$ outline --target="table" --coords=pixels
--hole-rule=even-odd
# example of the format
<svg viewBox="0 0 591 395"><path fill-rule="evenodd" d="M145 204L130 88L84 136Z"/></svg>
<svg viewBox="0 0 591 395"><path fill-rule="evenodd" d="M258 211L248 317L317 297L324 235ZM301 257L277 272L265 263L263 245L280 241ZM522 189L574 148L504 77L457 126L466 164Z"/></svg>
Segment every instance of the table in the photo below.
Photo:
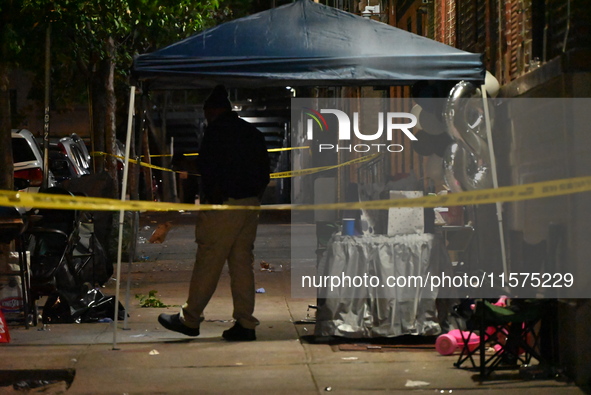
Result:
<svg viewBox="0 0 591 395"><path fill-rule="evenodd" d="M419 286L420 279L426 279L430 273L435 274L452 268L441 235L429 234L412 234L395 236L376 235L372 236L350 236L334 235L328 243L326 251L318 265L318 279L329 279L328 286L318 290L318 307L316 319L315 335L320 337L333 336L356 338L391 337L409 334L418 335L437 335L441 332L436 305L438 288L429 286ZM389 287L386 282L393 284L392 278L398 278L400 284L407 280L406 287ZM330 280L335 282L338 277L345 286L331 287Z"/></svg>

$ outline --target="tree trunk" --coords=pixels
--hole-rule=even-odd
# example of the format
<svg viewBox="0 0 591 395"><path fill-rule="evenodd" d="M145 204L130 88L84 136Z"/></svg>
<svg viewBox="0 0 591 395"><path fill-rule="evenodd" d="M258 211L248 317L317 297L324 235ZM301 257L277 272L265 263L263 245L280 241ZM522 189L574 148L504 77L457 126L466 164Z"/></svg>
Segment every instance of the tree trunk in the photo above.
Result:
<svg viewBox="0 0 591 395"><path fill-rule="evenodd" d="M140 181L142 170L142 166L140 166L142 149L141 144L144 119L142 115L142 103L138 102L136 97L134 108L134 114L132 122L132 134L131 138L132 142L131 147L131 158L136 159L138 163L133 165L130 170L133 169L133 172L130 172L129 193L132 200L140 200ZM131 98L128 97L128 103Z"/></svg>
<svg viewBox="0 0 591 395"><path fill-rule="evenodd" d="M0 159L0 189L5 190L13 190L13 162L11 136L11 117L8 66L5 62L0 60ZM5 48L6 42L3 38L3 31L0 31L0 41L2 44L0 59L5 59Z"/></svg>
<svg viewBox="0 0 591 395"><path fill-rule="evenodd" d="M96 153L105 153L105 122L106 104L103 73L102 72L103 68L100 62L97 66L97 71L92 76L91 84L92 118L92 135L91 137L95 154L93 158L95 166L95 171L99 173L105 170L105 157Z"/></svg>
<svg viewBox="0 0 591 395"><path fill-rule="evenodd" d="M5 15L0 14L0 159L0 190L13 190L13 163L11 133L11 114L10 101L9 78L8 74L9 70L8 64L4 60L7 54L7 41L5 35ZM6 258L11 250L12 244L1 243L0 246L0 271L6 272L8 267L8 261Z"/></svg>
<svg viewBox="0 0 591 395"><path fill-rule="evenodd" d="M0 13L0 189L5 190L13 190L13 165L11 135L11 111L10 107L9 72L9 68L6 61L8 53L7 25L9 21L10 12L5 10Z"/></svg>
<svg viewBox="0 0 591 395"><path fill-rule="evenodd" d="M106 112L105 115L106 119L105 124L105 143L107 151L109 155L106 160L106 169L115 182L114 189L116 196L120 196L120 192L118 179L117 162L116 158L111 155L117 155L116 134L116 106L115 83L115 44L113 39L109 38L107 42L107 59L105 59L106 74L105 85Z"/></svg>
<svg viewBox="0 0 591 395"><path fill-rule="evenodd" d="M141 148L140 152L143 154L142 162L149 164L151 164L150 150L149 143L149 135L148 126L144 124L141 133ZM144 178L145 184L144 183L145 190L144 188L145 199L152 201L154 200L153 189L152 173L152 169L146 166L142 166L141 170Z"/></svg>
<svg viewBox="0 0 591 395"><path fill-rule="evenodd" d="M0 61L0 159L0 190L13 190L13 163L12 154L10 106L9 89L8 68L4 61ZM0 246L0 271L6 272L8 266L6 257L11 250L9 244L3 243ZM1 58L4 58L3 53L1 53ZM0 40L2 38L0 33Z"/></svg>
<svg viewBox="0 0 591 395"><path fill-rule="evenodd" d="M97 64L96 71L92 77L92 90L93 132L94 150L108 155L101 156L95 156L95 166L96 172L106 171L110 175L113 180L111 198L120 198L117 165L117 159L111 155L117 154L116 143L116 102L114 84L114 73L115 67L114 56L115 48L113 40L111 38L108 42L108 52L110 56L102 60Z"/></svg>

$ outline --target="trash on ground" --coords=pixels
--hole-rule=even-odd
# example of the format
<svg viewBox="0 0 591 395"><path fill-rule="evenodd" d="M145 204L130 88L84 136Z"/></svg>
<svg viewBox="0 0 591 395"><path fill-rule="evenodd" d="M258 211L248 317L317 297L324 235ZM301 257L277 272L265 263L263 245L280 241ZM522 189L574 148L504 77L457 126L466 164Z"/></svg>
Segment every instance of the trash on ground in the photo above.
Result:
<svg viewBox="0 0 591 395"><path fill-rule="evenodd" d="M159 355L159 352L155 349L154 349L150 351L149 354L150 355Z"/></svg>
<svg viewBox="0 0 591 395"><path fill-rule="evenodd" d="M357 360L360 358L356 357L343 357L342 360Z"/></svg>
<svg viewBox="0 0 591 395"><path fill-rule="evenodd" d="M264 293L266 292L264 288L260 288L256 290L256 293Z"/></svg>
<svg viewBox="0 0 591 395"><path fill-rule="evenodd" d="M48 296L47 300L43 308L42 322L45 324L64 323L91 323L98 322L102 319L107 318L114 319L115 309L115 300L114 296L105 296L97 287L89 290L81 296L76 292L74 293L63 290L55 292ZM125 319L126 313L125 309L119 301L118 306L118 319L121 320Z"/></svg>
<svg viewBox="0 0 591 395"><path fill-rule="evenodd" d="M308 318L300 320L294 322L294 324L311 324L316 323L316 319L314 318L309 318L308 316Z"/></svg>
<svg viewBox="0 0 591 395"><path fill-rule="evenodd" d="M158 225L152 234L149 240L149 243L163 243L166 237L166 236L172 227L172 221L168 221L166 222Z"/></svg>
<svg viewBox="0 0 591 395"><path fill-rule="evenodd" d="M431 384L429 382L421 381L407 380L405 387L414 387L427 386Z"/></svg>
<svg viewBox="0 0 591 395"><path fill-rule="evenodd" d="M273 272L274 270L274 266L267 262L263 260L261 260L260 265L261 269L259 270L264 271Z"/></svg>

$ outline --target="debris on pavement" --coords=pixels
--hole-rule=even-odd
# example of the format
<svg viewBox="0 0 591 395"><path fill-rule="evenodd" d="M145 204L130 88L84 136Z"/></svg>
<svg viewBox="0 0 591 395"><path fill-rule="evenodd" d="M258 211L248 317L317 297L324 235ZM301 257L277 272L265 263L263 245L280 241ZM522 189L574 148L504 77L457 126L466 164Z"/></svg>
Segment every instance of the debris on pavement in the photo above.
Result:
<svg viewBox="0 0 591 395"><path fill-rule="evenodd" d="M264 293L266 292L264 288L258 288L256 291L256 293Z"/></svg>
<svg viewBox="0 0 591 395"><path fill-rule="evenodd" d="M263 260L261 260L260 265L261 269L259 270L264 271L273 272L274 270L274 266L269 263Z"/></svg>
<svg viewBox="0 0 591 395"><path fill-rule="evenodd" d="M115 304L115 300L114 296L106 296L98 288L94 288L87 291L85 295L79 296L78 292L60 291L50 294L43 308L42 322L45 324L66 323L95 323L105 318L109 318L114 319ZM118 319L123 320L127 314L123 305L119 301L118 312Z"/></svg>
<svg viewBox="0 0 591 395"><path fill-rule="evenodd" d="M149 291L148 296L141 294L137 294L135 295L136 299L139 299L140 303L140 307L149 307L162 308L169 307L169 306L163 303L160 299L156 297L157 291L158 290L153 290Z"/></svg>
<svg viewBox="0 0 591 395"><path fill-rule="evenodd" d="M414 387L427 386L431 384L429 382L421 381L407 380L405 387Z"/></svg>
<svg viewBox="0 0 591 395"><path fill-rule="evenodd" d="M168 233L172 227L172 221L168 221L166 222L158 225L152 234L149 240L149 243L163 243Z"/></svg>

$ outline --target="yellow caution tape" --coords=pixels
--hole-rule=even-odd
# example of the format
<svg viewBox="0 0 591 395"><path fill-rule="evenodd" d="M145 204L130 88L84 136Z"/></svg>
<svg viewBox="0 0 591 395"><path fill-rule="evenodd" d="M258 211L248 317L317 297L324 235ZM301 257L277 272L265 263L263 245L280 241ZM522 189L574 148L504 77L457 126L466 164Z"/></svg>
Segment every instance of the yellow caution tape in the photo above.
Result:
<svg viewBox="0 0 591 395"><path fill-rule="evenodd" d="M306 149L311 148L308 146L304 146L300 147L291 147L279 148L269 149L266 151L271 152L276 152L289 151L302 149ZM200 154L198 153L185 153L182 155L187 156L196 156ZM158 155L151 155L151 157L155 157ZM160 155L163 156L172 156L170 155Z"/></svg>
<svg viewBox="0 0 591 395"><path fill-rule="evenodd" d="M166 211L231 210L310 210L377 209L387 209L393 207L430 207L471 205L528 200L565 195L582 192L591 191L591 176L550 181L482 190L406 199L368 201L349 203L294 205L290 204L257 206L205 205L143 201L123 201L115 199L111 199L37 193L29 193L0 190L0 206L28 207L58 209L102 211L116 211L120 210L139 211Z"/></svg>
<svg viewBox="0 0 591 395"><path fill-rule="evenodd" d="M270 176L272 179L277 178L288 178L312 174L341 167L359 163L362 163L373 159L380 155L380 153L354 159L340 164L328 166L290 171L271 173ZM143 162L132 159L128 159L130 163L137 164L141 166L163 171L178 173L186 173L183 171L177 171ZM100 152L93 152L93 155L98 156L112 156L119 159L124 160L125 158L121 156ZM199 176L199 174L188 173L191 175ZM308 147L296 147L299 148L310 148Z"/></svg>
<svg viewBox="0 0 591 395"><path fill-rule="evenodd" d="M354 164L362 163L374 159L380 155L380 152L375 154L366 156L358 158L345 162L341 164L305 169L289 171L273 173L269 176L272 178L288 178L316 173Z"/></svg>
<svg viewBox="0 0 591 395"><path fill-rule="evenodd" d="M148 163L135 160L130 158L128 162L134 164L138 164L141 166L150 168L163 171L178 173L186 173L182 171L177 171L170 169L154 165ZM125 161L125 157L117 155L105 153L103 152L93 152L92 154L95 156L111 156Z"/></svg>
<svg viewBox="0 0 591 395"><path fill-rule="evenodd" d="M290 147L280 148L268 149L268 152L276 152L289 151L293 150L306 149L311 148L308 146L302 146L300 147Z"/></svg>
<svg viewBox="0 0 591 395"><path fill-rule="evenodd" d="M303 146L301 147L293 147L275 148L266 150L269 152L278 152L296 150L303 149L307 149L311 147L307 146ZM172 154L155 154L153 155L149 155L149 157L153 158L168 157L172 157ZM111 155L106 153L98 151L93 151L90 155L97 156L102 156ZM183 156L198 156L200 153L184 153ZM140 158L146 157L145 155L141 155ZM121 158L120 156L112 155L116 157Z"/></svg>

